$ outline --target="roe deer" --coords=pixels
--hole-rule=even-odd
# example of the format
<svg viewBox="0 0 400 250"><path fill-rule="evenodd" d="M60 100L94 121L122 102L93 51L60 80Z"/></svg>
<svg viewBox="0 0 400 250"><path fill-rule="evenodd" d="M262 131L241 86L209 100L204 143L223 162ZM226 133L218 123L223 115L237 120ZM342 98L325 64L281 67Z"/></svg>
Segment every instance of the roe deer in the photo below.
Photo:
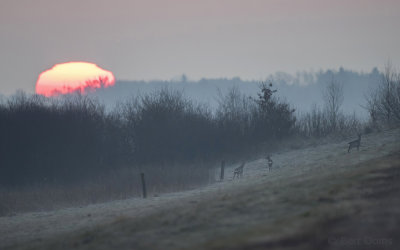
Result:
<svg viewBox="0 0 400 250"><path fill-rule="evenodd" d="M245 165L245 162L243 162L240 166L234 169L234 174L233 179L235 179L235 177L240 178L242 177L243 173L243 169Z"/></svg>
<svg viewBox="0 0 400 250"><path fill-rule="evenodd" d="M351 149L356 147L359 152L359 150L361 139L361 134L358 134L358 139L356 140L354 140L348 143L349 145L348 149L348 153L349 153Z"/></svg>
<svg viewBox="0 0 400 250"><path fill-rule="evenodd" d="M271 158L270 159L270 155L267 155L266 159L268 164L268 168L270 172L272 169L273 162Z"/></svg>

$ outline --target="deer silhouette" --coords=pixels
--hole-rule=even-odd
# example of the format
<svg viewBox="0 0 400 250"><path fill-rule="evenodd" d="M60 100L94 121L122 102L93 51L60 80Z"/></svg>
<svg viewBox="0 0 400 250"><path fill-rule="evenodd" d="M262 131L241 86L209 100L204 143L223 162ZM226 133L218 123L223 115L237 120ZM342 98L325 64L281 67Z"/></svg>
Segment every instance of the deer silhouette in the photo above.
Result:
<svg viewBox="0 0 400 250"><path fill-rule="evenodd" d="M235 179L235 177L240 178L242 177L243 173L243 169L245 165L245 162L243 162L240 166L234 169L234 174L233 179Z"/></svg>
<svg viewBox="0 0 400 250"><path fill-rule="evenodd" d="M272 169L273 162L270 156L271 155L267 155L266 159L268 164L268 168L270 172Z"/></svg>
<svg viewBox="0 0 400 250"><path fill-rule="evenodd" d="M359 150L361 139L361 135L359 132L358 137L358 139L356 140L354 140L348 143L349 145L348 150L348 154L352 148L357 148L358 152Z"/></svg>

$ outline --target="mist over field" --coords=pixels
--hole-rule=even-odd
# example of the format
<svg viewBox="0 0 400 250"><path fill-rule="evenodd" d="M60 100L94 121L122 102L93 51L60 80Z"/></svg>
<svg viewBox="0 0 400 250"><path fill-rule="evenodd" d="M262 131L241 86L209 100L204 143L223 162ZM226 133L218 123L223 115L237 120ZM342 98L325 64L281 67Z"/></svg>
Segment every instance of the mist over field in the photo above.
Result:
<svg viewBox="0 0 400 250"><path fill-rule="evenodd" d="M366 108L366 103L365 96L375 89L379 82L383 76L376 67L370 72L356 72L342 68L323 71L313 72L301 72L294 75L282 72L276 73L263 80L257 81L242 80L238 77L232 78L203 79L196 81L192 80L184 74L176 79L167 81L135 81L123 80L117 81L116 85L108 88L101 89L89 94L89 95L97 98L111 107L120 101L136 95L145 94L163 87L168 87L182 91L186 96L195 101L209 105L214 111L218 105L219 95L227 93L232 87L236 87L244 94L251 96L255 96L262 82L272 82L278 90L277 96L286 99L299 112L309 112L314 105L323 106L323 97L322 93L326 85L333 80L337 81L343 85L344 95L344 100L342 110L348 114L356 113L359 118L366 119L368 115Z"/></svg>

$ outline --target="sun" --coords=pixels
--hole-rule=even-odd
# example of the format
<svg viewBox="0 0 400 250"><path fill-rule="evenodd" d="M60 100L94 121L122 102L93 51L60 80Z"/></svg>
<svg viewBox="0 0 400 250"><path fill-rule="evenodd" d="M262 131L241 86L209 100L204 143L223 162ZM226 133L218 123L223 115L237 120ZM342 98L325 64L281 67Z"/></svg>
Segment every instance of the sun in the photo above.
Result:
<svg viewBox="0 0 400 250"><path fill-rule="evenodd" d="M36 93L47 97L76 92L84 93L88 90L93 90L98 88L111 86L115 84L115 78L112 72L103 69L93 63L85 62L67 62L54 65L51 69L46 70L39 75L36 85Z"/></svg>

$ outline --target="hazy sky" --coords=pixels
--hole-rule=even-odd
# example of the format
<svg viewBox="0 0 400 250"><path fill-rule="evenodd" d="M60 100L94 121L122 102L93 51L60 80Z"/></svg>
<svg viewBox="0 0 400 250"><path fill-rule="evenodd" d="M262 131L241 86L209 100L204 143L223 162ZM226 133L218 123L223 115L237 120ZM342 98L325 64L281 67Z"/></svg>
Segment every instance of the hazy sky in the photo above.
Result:
<svg viewBox="0 0 400 250"><path fill-rule="evenodd" d="M375 66L381 66L390 58L395 66L400 66L400 0L142 0L0 0L0 93L9 94L20 88L32 93L39 73L57 63L68 61L89 61L113 72L118 80L159 79L170 79L185 73L191 80L203 77L241 77L245 79L261 79L276 71L285 71L289 73L305 70L314 70L343 67L355 70L369 71Z"/></svg>

